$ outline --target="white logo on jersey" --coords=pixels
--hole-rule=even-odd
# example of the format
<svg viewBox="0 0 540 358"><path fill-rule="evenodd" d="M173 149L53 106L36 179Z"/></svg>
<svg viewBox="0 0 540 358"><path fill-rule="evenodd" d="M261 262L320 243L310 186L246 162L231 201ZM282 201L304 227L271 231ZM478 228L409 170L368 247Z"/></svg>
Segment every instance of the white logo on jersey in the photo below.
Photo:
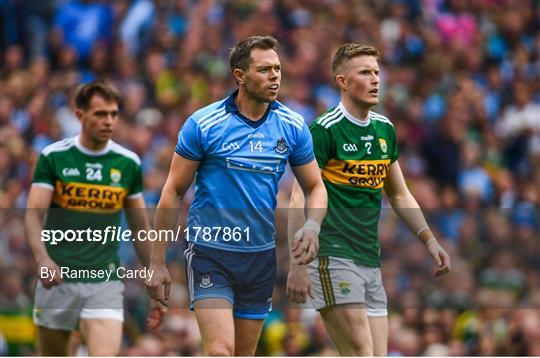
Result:
<svg viewBox="0 0 540 358"><path fill-rule="evenodd" d="M348 152L357 151L358 151L358 150L355 144L351 144L345 143L343 146L344 151Z"/></svg>
<svg viewBox="0 0 540 358"><path fill-rule="evenodd" d="M99 163L87 163L85 164L86 168L86 179L89 181L100 181L103 179L101 170L103 166Z"/></svg>
<svg viewBox="0 0 540 358"><path fill-rule="evenodd" d="M89 181L100 181L102 180L102 176L101 169L86 168L86 179Z"/></svg>
<svg viewBox="0 0 540 358"><path fill-rule="evenodd" d="M360 139L364 141L370 141L374 139L373 135L369 135L365 136L361 136L361 138Z"/></svg>
<svg viewBox="0 0 540 358"><path fill-rule="evenodd" d="M236 142L233 142L229 143L223 143L222 146L222 150L236 150L240 149L240 145Z"/></svg>
<svg viewBox="0 0 540 358"><path fill-rule="evenodd" d="M78 168L65 168L62 170L62 174L67 177L68 176L79 176L80 174Z"/></svg>
<svg viewBox="0 0 540 358"><path fill-rule="evenodd" d="M286 153L289 149L288 145L285 139L283 138L277 140L276 145L274 148L275 150L278 154L282 154Z"/></svg>
<svg viewBox="0 0 540 358"><path fill-rule="evenodd" d="M102 167L103 167L101 163L85 163L85 165L87 168L102 169Z"/></svg>

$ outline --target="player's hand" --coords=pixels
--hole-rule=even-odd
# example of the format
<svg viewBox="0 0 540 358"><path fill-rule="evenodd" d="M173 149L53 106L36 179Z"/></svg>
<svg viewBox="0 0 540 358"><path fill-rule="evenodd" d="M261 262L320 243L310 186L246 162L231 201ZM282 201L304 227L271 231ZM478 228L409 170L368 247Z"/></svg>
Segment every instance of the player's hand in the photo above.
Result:
<svg viewBox="0 0 540 358"><path fill-rule="evenodd" d="M287 280L286 293L287 297L294 303L305 303L308 295L313 299L314 297L312 293L311 286L311 282L305 265L291 265Z"/></svg>
<svg viewBox="0 0 540 358"><path fill-rule="evenodd" d="M147 293L150 298L161 303L164 306L168 306L167 302L169 298L171 281L170 275L168 270L165 264L156 264L150 263L149 267L149 271L154 273L150 279L146 280L145 283Z"/></svg>
<svg viewBox="0 0 540 358"><path fill-rule="evenodd" d="M62 281L60 269L56 263L49 257L45 257L47 258L42 259L37 262L38 267L40 271L40 280L44 288L49 289L54 286L61 285ZM46 267L48 272L47 276L41 274L44 266Z"/></svg>
<svg viewBox="0 0 540 358"><path fill-rule="evenodd" d="M294 258L299 265L307 265L315 259L319 249L319 245L318 234L316 231L303 227L295 234L294 239L292 243L291 251Z"/></svg>
<svg viewBox="0 0 540 358"><path fill-rule="evenodd" d="M426 241L426 246L430 254L438 267L433 276L436 277L446 274L450 271L451 267L450 261L450 257L434 237Z"/></svg>
<svg viewBox="0 0 540 358"><path fill-rule="evenodd" d="M146 321L147 327L150 329L155 329L159 327L162 323L165 315L168 309L160 303L151 299L150 304L150 312L148 317Z"/></svg>

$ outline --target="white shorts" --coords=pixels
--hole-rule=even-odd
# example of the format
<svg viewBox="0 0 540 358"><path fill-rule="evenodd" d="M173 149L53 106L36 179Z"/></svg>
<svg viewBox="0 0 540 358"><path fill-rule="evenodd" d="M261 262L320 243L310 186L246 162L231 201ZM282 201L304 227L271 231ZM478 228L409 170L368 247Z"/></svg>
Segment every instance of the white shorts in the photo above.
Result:
<svg viewBox="0 0 540 358"><path fill-rule="evenodd" d="M328 307L341 304L354 303L364 304L367 310L367 315L372 317L377 316L387 316L387 297L383 286L380 268L363 266L349 259L334 257L319 257L308 265L308 271L311 280L313 293L315 297L311 302L317 310Z"/></svg>
<svg viewBox="0 0 540 358"><path fill-rule="evenodd" d="M110 319L123 322L124 318L123 307L123 292L125 288L123 281L115 281L92 283L70 282L63 283L46 290L39 280L36 286L34 310L33 315L34 323L39 326L51 329L68 330L73 330L77 329L79 319Z"/></svg>

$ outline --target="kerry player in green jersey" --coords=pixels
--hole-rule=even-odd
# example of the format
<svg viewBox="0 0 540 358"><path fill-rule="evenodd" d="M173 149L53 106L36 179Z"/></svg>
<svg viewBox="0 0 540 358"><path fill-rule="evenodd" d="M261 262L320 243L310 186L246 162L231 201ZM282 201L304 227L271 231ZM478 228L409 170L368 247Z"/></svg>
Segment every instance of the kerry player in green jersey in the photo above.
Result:
<svg viewBox="0 0 540 358"><path fill-rule="evenodd" d="M447 273L450 269L450 257L433 236L417 203L407 187L398 162L398 151L394 126L389 119L369 110L378 103L379 77L378 52L375 48L356 44L345 44L337 50L332 63L333 74L341 94L341 103L319 117L309 126L313 137L315 155L328 193L328 213L321 226L319 258L307 267L298 265L293 259L288 279L287 293L294 302L301 303L306 302L306 295L310 296L314 305L320 312L328 332L340 355L387 355L387 302L380 271L380 247L377 233L381 206L381 190L384 190L392 207L405 224L424 244L437 265L435 276ZM304 220L300 210L292 209L289 218L289 235L293 236ZM291 208L301 208L303 200L302 192L295 183L291 200Z"/></svg>
<svg viewBox="0 0 540 358"><path fill-rule="evenodd" d="M123 284L119 277L118 241L91 241L86 236L81 240L65 240L54 243L42 234L48 230L80 232L87 229L104 234L107 227L118 227L122 208L138 209L125 211L135 238L138 232L149 228L142 191L142 176L139 159L137 155L110 140L118 118L120 98L115 88L107 82L97 81L78 87L75 97L76 114L81 122L82 128L80 135L47 146L40 154L29 195L25 220L25 230L27 239L38 265L40 279L36 285L34 319L39 328L38 347L42 356L68 355L68 344L72 331L80 329L90 355L117 355L120 349L123 317ZM143 265L148 266L150 254L150 244L142 241L134 241L136 251ZM153 313L154 324L159 323L160 311L156 306Z"/></svg>

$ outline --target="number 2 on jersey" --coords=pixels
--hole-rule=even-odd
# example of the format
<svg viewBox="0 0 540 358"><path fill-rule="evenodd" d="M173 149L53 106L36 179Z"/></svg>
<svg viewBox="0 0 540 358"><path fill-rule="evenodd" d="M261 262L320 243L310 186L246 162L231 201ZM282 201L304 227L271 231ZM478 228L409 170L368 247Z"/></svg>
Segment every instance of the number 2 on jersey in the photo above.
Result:
<svg viewBox="0 0 540 358"><path fill-rule="evenodd" d="M366 141L365 146L367 149L367 154L369 155L373 154L371 152L372 143L368 142L367 143Z"/></svg>

